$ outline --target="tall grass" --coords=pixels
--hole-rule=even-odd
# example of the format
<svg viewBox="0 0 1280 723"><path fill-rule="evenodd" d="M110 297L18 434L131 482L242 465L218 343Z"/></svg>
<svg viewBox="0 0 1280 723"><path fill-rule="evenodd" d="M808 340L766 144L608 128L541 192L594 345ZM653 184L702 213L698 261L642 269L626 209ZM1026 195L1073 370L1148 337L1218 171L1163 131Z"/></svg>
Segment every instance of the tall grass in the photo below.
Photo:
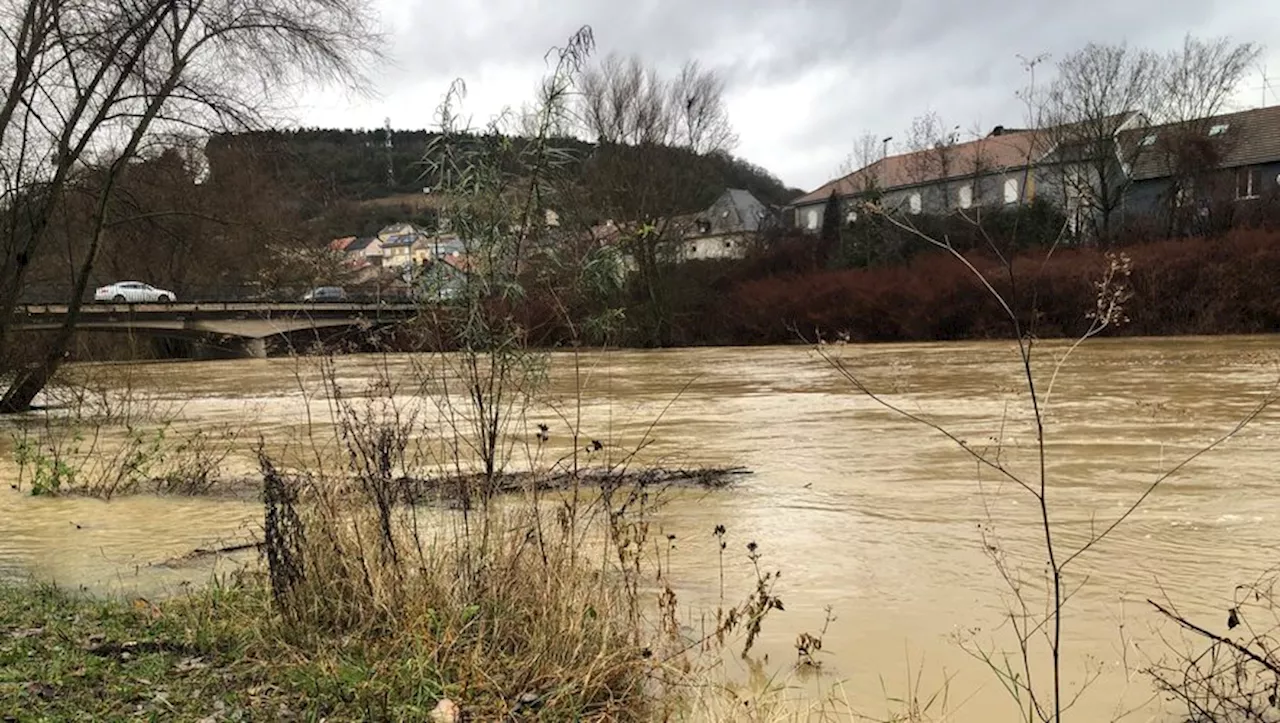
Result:
<svg viewBox="0 0 1280 723"><path fill-rule="evenodd" d="M488 408L471 398L470 406L454 405L421 392L437 383L473 388L465 373L438 383L439 367L424 357L406 370L389 368L356 388L343 387L331 359L320 362L333 439L312 441L340 452L288 471L262 453L265 554L271 591L284 639L311 649L327 640L360 640L389 663L394 656L413 656L455 686L453 700L482 720L501 719L534 705L546 719L657 720L687 715L706 693L724 654L748 657L769 615L784 606L774 590L779 572L765 568L762 549L752 542L744 551L756 572L753 588L719 605L704 621L683 611L663 553L670 541L657 530L668 485L625 453L612 460L589 454L599 441L577 455L546 454L550 434L572 439L609 438L559 424L524 425L536 386L505 389L512 419L485 417L500 430L489 445L476 443L494 427L473 422ZM491 449L523 450L525 457L517 475L484 456ZM708 531L708 554L718 545L723 566L724 527ZM453 368L469 369L464 352L453 356Z"/></svg>

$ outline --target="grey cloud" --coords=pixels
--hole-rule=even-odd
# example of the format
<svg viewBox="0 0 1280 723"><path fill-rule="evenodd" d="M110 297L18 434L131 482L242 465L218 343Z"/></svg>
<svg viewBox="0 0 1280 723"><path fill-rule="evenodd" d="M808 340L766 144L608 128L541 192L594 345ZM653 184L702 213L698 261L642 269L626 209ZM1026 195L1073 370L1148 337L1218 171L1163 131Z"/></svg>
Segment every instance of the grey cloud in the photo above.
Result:
<svg viewBox="0 0 1280 723"><path fill-rule="evenodd" d="M809 187L822 183L837 166L860 130L901 136L912 117L930 109L963 128L1020 123L1022 110L1014 94L1028 79L1015 56L1047 53L1056 58L1091 41L1130 43L1155 48L1173 48L1187 31L1203 35L1231 34L1242 40L1263 40L1280 30L1280 12L1250 0L1052 0L967 0L791 0L629 0L417 0L408 22L394 29L397 67L384 74L382 94L389 98L429 77L476 76L485 67L541 64L544 53L584 24L592 26L601 52L635 53L669 68L693 58L723 70L731 93L794 84L816 69L830 69L840 80L819 94L807 113L777 113L786 122L735 119L752 161L772 170L788 183ZM816 149L830 149L831 158L824 164L814 160Z"/></svg>

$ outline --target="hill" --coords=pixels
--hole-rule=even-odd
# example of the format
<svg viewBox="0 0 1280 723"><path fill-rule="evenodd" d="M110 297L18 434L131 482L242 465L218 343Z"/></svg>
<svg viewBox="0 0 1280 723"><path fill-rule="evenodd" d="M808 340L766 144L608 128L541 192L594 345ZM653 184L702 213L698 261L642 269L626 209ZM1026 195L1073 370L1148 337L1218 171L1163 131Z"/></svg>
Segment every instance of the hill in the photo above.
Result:
<svg viewBox="0 0 1280 723"><path fill-rule="evenodd" d="M390 147L384 129L366 130L309 128L216 135L206 145L210 176L241 174L247 156L277 180L302 193L309 208L298 209L308 216L319 216L336 204L347 202L385 200L381 207L392 213L405 209L404 199L422 195L423 189L433 184L424 174L421 158L434 133L423 130L392 131ZM745 188L766 204L782 205L801 192L788 188L767 170L726 153L696 155L680 149L659 147L650 149L666 163L682 163L697 180L682 212L705 208L726 188ZM593 144L574 138L559 138L554 143L584 163L598 150ZM414 215L431 211L420 206L413 208Z"/></svg>

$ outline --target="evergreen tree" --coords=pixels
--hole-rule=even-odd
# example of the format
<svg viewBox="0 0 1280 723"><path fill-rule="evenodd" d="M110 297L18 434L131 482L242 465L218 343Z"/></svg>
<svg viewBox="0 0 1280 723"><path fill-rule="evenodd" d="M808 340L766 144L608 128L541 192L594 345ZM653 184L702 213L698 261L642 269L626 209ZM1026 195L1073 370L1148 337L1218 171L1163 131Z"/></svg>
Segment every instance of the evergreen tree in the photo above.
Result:
<svg viewBox="0 0 1280 723"><path fill-rule="evenodd" d="M839 200L833 188L825 204L820 236L822 241L838 245L840 239L841 223L841 213Z"/></svg>

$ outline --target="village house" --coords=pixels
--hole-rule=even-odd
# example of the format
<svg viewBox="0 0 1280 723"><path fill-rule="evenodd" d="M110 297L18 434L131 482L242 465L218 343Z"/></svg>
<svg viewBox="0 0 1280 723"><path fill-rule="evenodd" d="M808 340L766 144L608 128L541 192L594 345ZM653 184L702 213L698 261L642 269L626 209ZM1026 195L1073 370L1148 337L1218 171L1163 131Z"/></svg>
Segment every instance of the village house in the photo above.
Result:
<svg viewBox="0 0 1280 723"><path fill-rule="evenodd" d="M380 230L377 235L384 256L383 265L389 267L402 267L419 265L429 256L428 245L430 234L411 223L399 223L389 225Z"/></svg>
<svg viewBox="0 0 1280 723"><path fill-rule="evenodd" d="M382 265L383 257L380 238L374 237L359 237L349 241L343 246L342 250L346 257L347 264L356 269L372 266L377 268Z"/></svg>
<svg viewBox="0 0 1280 723"><path fill-rule="evenodd" d="M699 212L674 217L658 225L664 257L678 261L735 258L743 257L751 243L775 220L775 212L745 189L726 189L709 207ZM594 243L603 246L617 247L623 254L623 266L628 272L636 269L636 262L626 250L623 242L626 236L636 230L630 225L607 220L592 227L586 236Z"/></svg>
<svg viewBox="0 0 1280 723"><path fill-rule="evenodd" d="M770 209L748 191L741 189L726 189L709 208L687 219L683 225L680 257L684 260L730 258L742 258L749 245L770 220L771 214Z"/></svg>
<svg viewBox="0 0 1280 723"><path fill-rule="evenodd" d="M356 240L356 236L349 236L332 240L328 246L330 250L345 256L348 246Z"/></svg>
<svg viewBox="0 0 1280 723"><path fill-rule="evenodd" d="M429 259L420 267L415 268L411 282L416 297L420 299L441 302L457 299L463 294L472 267L469 260L464 255L455 252Z"/></svg>
<svg viewBox="0 0 1280 723"><path fill-rule="evenodd" d="M882 208L910 215L935 215L982 206L1010 206L1030 201L1035 197L1037 186L1044 179L1030 170L1039 165L1051 147L1044 133L998 127L985 137L967 142L944 143L925 150L884 157L843 177L836 179L793 201L791 219L796 227L814 233L820 231L826 203L833 193L842 203L842 220L849 224L857 220L857 208L853 201L877 199Z"/></svg>
<svg viewBox="0 0 1280 723"><path fill-rule="evenodd" d="M968 142L940 143L933 148L885 157L799 197L789 205L788 221L803 231L816 233L821 229L826 204L833 193L840 202L842 222L856 222L859 201L876 200L883 210L906 215L944 215L977 207L1014 207L1042 198L1063 213L1071 233L1096 231L1105 214L1111 228L1143 222L1165 224L1167 233L1202 232L1208 224L1220 227L1264 211L1267 199L1280 194L1280 105L1173 124L1152 125L1141 111L1129 111L1090 122L1035 130L996 128L985 137Z"/></svg>
<svg viewBox="0 0 1280 723"><path fill-rule="evenodd" d="M1168 124L1132 130L1122 136L1121 147L1139 149L1128 175L1129 184L1120 216L1125 224L1151 218L1171 233L1197 233L1257 219L1280 201L1280 106L1270 106L1202 119L1188 123Z"/></svg>

